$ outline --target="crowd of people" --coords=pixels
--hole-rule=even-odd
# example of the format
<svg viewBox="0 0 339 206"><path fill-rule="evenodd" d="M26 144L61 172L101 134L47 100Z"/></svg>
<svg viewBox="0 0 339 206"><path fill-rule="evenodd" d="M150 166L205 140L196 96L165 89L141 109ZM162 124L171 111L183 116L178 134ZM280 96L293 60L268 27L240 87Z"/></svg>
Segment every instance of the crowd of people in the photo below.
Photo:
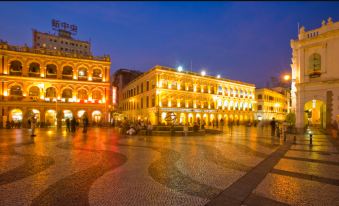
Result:
<svg viewBox="0 0 339 206"><path fill-rule="evenodd" d="M117 121L116 125L119 129L121 134L134 135L141 133L139 132L143 130L147 131L146 132L146 135L152 135L153 127L153 126L150 121L136 120L138 121L129 121L126 119L122 121Z"/></svg>

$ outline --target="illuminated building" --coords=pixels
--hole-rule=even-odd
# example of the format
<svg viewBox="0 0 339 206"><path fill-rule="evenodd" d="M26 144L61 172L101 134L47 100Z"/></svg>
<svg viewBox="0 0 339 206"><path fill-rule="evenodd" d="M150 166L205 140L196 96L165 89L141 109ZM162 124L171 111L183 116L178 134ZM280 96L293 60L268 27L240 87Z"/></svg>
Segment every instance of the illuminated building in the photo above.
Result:
<svg viewBox="0 0 339 206"><path fill-rule="evenodd" d="M119 107L121 107L125 116L132 120L140 119L152 121L152 124L165 123L169 113L176 114L177 123L192 123L204 120L208 124L215 120L224 119L225 123L232 121L236 123L243 123L247 121L253 121L254 114L253 109L255 85L227 79L214 77L206 75L206 72L201 74L185 71L181 69L176 70L171 68L160 66L155 67L141 75L129 83L122 91L123 100L119 102Z"/></svg>
<svg viewBox="0 0 339 206"><path fill-rule="evenodd" d="M327 22L323 21L321 27L313 30L305 31L305 27L301 27L299 33L297 40L291 40L292 56L292 82L291 86L292 104L292 108L296 115L296 127L301 130L307 125L311 125L322 128L327 128L335 120L339 120L339 70L338 72L339 60L338 56L339 50L339 22L332 22L332 18L328 18Z"/></svg>
<svg viewBox="0 0 339 206"><path fill-rule="evenodd" d="M25 126L27 118L32 112L36 114L39 122L47 122L55 126L57 113L63 114L64 118L70 118L73 116L80 118L84 112L87 112L90 122L104 120L107 118L106 107L106 103L110 90L109 76L110 70L110 60L109 56L98 57L87 55L80 55L63 51L45 48L34 48L15 46L10 45L6 42L0 42L0 79L1 83L0 92L0 113L3 124L8 120L22 121Z"/></svg>
<svg viewBox="0 0 339 206"><path fill-rule="evenodd" d="M288 96L267 88L260 88L262 89L257 89L255 90L256 100L256 110L255 119L265 121L269 121L273 119L271 118L275 118L275 120L284 121L286 117L288 109Z"/></svg>

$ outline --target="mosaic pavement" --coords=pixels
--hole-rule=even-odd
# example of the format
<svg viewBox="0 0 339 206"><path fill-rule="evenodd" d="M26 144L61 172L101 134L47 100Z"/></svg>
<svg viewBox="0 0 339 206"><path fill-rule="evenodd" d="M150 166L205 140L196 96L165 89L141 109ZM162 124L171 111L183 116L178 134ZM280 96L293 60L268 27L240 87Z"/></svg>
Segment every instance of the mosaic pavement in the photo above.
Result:
<svg viewBox="0 0 339 206"><path fill-rule="evenodd" d="M29 136L29 129L0 130L0 205L8 206L13 205L160 205L321 205L339 205L339 150L335 140L322 135L314 135L312 147L307 136L298 136L296 143L290 135L285 140L270 136L270 131L255 128L235 127L231 133L226 128L223 135L211 135L191 137L120 136L115 129L90 128L87 134L82 134L80 130L75 134L69 134L64 131L58 132L53 129L38 130L33 141Z"/></svg>

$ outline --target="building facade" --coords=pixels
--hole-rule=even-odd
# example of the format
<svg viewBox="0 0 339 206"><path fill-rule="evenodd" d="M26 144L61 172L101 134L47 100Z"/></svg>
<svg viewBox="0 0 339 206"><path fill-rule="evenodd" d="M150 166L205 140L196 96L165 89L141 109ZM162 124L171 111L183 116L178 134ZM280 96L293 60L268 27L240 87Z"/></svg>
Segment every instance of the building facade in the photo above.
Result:
<svg viewBox="0 0 339 206"><path fill-rule="evenodd" d="M0 96L0 111L1 121L4 125L7 120L17 122L21 122L25 125L28 116L33 113L38 117L38 121L51 125L55 125L57 114L60 113L64 119L73 117L80 118L85 111L91 122L103 121L107 118L106 109L106 103L110 88L110 81L109 77L110 69L110 60L109 56L100 57L77 55L77 53L69 53L58 50L43 48L30 48L26 46L22 47L9 45L7 42L0 42L0 79L1 83Z"/></svg>
<svg viewBox="0 0 339 206"><path fill-rule="evenodd" d="M267 122L273 119L274 118L279 121L285 121L288 110L289 103L289 97L288 99L289 94L283 94L268 88L261 88L255 90L256 102L256 108L255 119L261 121Z"/></svg>
<svg viewBox="0 0 339 206"><path fill-rule="evenodd" d="M331 18L328 18L327 22L323 20L320 28L307 31L302 26L299 32L298 39L291 40L292 54L292 62L291 66L292 72L292 83L291 87L292 99L292 107L296 114L296 127L301 129L308 125L314 126L326 129L335 120L339 120L339 60L338 56L339 50L339 22L333 22Z"/></svg>
<svg viewBox="0 0 339 206"><path fill-rule="evenodd" d="M206 124L211 125L213 121L219 121L223 119L225 123L232 121L235 123L244 123L248 121L253 121L254 115L254 101L255 85L237 81L198 74L198 73L183 71L178 71L174 69L162 66L156 66L129 83L122 91L122 99L119 103L124 115L129 119L134 120L141 119L149 121L153 124L165 124L170 122L169 118L174 119L174 115L178 124L201 122L204 120Z"/></svg>
<svg viewBox="0 0 339 206"><path fill-rule="evenodd" d="M111 80L112 78L112 102L114 109L118 110L119 100L123 99L122 98L122 94L121 90L130 82L142 74L143 74L143 72L135 70L128 69L122 68L123 69L119 69L113 73Z"/></svg>
<svg viewBox="0 0 339 206"><path fill-rule="evenodd" d="M67 52L76 53L79 55L85 55L83 56L91 55L91 46L90 42L86 41L77 40L72 37L70 32L65 31L63 30L59 30L57 35L36 31L38 30L33 30L33 48L46 48L52 50L59 50L63 52Z"/></svg>

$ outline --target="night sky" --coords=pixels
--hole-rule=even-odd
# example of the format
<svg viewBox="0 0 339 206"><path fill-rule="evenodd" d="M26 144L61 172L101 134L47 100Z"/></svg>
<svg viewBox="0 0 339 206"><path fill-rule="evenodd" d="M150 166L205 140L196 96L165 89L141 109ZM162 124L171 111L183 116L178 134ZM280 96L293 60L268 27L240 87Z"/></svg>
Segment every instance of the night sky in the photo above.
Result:
<svg viewBox="0 0 339 206"><path fill-rule="evenodd" d="M195 2L52 2L0 2L0 38L14 45L32 45L32 28L45 32L52 32L51 25L52 18L78 25L78 32L77 39L86 40L91 40L93 53L98 56L109 53L112 62L111 73L120 68L128 68L146 71L157 64L172 67L183 65L184 69L191 70L191 60L193 71L199 72L205 68L208 75L215 75L220 74L224 77L256 84L257 88L264 86L271 76L277 76L281 72L290 70L291 58L290 40L297 38L298 22L308 30L321 26L321 21L331 16L334 22L339 20L339 2Z"/></svg>

